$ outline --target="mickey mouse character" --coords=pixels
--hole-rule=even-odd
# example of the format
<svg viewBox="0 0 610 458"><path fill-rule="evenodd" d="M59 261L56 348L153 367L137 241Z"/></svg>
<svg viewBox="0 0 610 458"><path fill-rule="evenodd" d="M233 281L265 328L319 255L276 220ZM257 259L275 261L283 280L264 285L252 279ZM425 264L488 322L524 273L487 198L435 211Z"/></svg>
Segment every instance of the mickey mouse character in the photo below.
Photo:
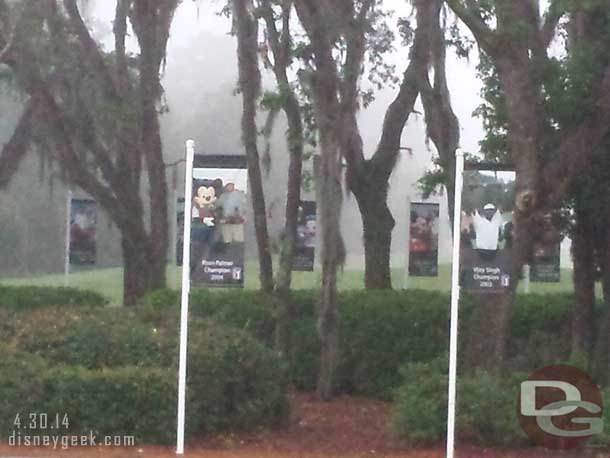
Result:
<svg viewBox="0 0 610 458"><path fill-rule="evenodd" d="M214 229L216 225L217 209L217 201L219 196L222 192L223 186L222 180L219 179L215 180L201 180L196 185L195 195L193 199L192 212L194 237L204 242L209 242L214 234Z"/></svg>

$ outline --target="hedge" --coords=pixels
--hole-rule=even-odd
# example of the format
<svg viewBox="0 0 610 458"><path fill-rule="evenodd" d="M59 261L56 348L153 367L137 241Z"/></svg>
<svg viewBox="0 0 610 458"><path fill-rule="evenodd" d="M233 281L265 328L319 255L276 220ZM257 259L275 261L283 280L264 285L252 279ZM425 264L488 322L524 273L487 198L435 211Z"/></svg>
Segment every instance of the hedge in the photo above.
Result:
<svg viewBox="0 0 610 458"><path fill-rule="evenodd" d="M58 306L74 306L101 307L107 305L108 301L101 295L95 292L73 288L63 287L44 287L22 286L8 286L0 285L0 309L4 308L12 310L31 309Z"/></svg>
<svg viewBox="0 0 610 458"><path fill-rule="evenodd" d="M0 407L4 413L0 421L0 433L6 437L14 430L13 419L19 413L26 418L30 413L44 412L51 416L68 414L70 434L87 434L91 431L98 435L134 435L138 443L172 443L175 432L178 351L175 345L167 345L168 365L157 364L160 359L149 358L147 364L134 365L128 354L120 355L116 348L98 347L107 344L103 333L86 343L95 328L90 322L73 327L69 324L59 332L72 328L82 338L77 341L86 345L78 351L69 344L62 348L58 339L53 350L45 351L39 346L36 354L23 351L20 347L34 344L36 338L25 340L14 339L0 349ZM187 431L189 435L236 429L254 429L283 422L287 414L287 380L285 363L270 350L243 331L207 321L193 320L189 351ZM56 321L37 321L41 328L60 329L53 326L67 316L59 314ZM100 365L93 355L113 364ZM33 320L42 316L34 312L29 317ZM99 355L106 349L113 356ZM96 316L82 316L85 322ZM129 326L114 329L128 330ZM162 337L152 342L163 342ZM74 353L69 357L69 347Z"/></svg>
<svg viewBox="0 0 610 458"><path fill-rule="evenodd" d="M417 290L377 291L360 290L340 293L341 337L341 358L337 372L337 391L389 399L400 382L399 368L406 363L430 361L448 352L449 295L443 292ZM545 365L567 360L570 353L570 322L573 297L567 294L531 295L518 296L510 321L507 367L512 371L529 372ZM268 346L273 346L274 328L281 304L276 297L248 290L236 291L194 290L191 297L191 310L193 315L208 318L246 330ZM316 291L296 291L290 296L296 313L292 328L294 351L290 366L291 381L298 390L310 391L315 387L319 346L316 331L315 307L317 296ZM162 290L149 295L144 301L145 307L171 315L177 312L179 301L178 291ZM465 296L461 302L462 344L468 340L468 322L474 310L472 298Z"/></svg>
<svg viewBox="0 0 610 458"><path fill-rule="evenodd" d="M521 446L532 445L521 428L517 415L517 402L521 384L529 376L524 373L513 373L510 377L501 378L482 371L478 371L471 375L458 377L456 436L459 441L486 446ZM447 408L447 358L439 358L432 362L407 364L401 368L403 383L395 392L392 416L392 424L397 434L414 445L426 445L439 444L446 436ZM605 446L610 445L610 434L607 429L603 434L590 439L590 445ZM610 422L610 409L605 408L604 413L604 423ZM610 389L604 392L605 407L610 401Z"/></svg>
<svg viewBox="0 0 610 458"><path fill-rule="evenodd" d="M0 339L13 342L17 348L43 357L55 364L77 365L89 369L97 369L127 366L154 366L167 367L172 364L177 345L177 322L168 320L161 326L144 320L136 310L124 308L116 309L85 309L70 307L40 309L17 314L7 320L4 328L0 328Z"/></svg>
<svg viewBox="0 0 610 458"><path fill-rule="evenodd" d="M18 314L16 319L8 316L15 311L0 307L0 337L17 339L20 349L40 355L56 363L81 365L91 369L131 365L150 365L166 367L172 363L171 353L176 351L179 310L179 291L161 290L147 296L139 308L117 308L83 307L90 293L58 288L48 296L66 296L64 302L75 305L68 307L45 307ZM341 357L337 371L336 389L340 392L390 399L393 391L400 383L399 367L406 363L431 361L447 352L449 296L444 292L407 290L403 291L349 291L340 294L341 336ZM511 317L507 365L508 370L527 372L551 363L568 360L570 352L570 321L573 298L565 294L539 295L519 295ZM275 343L275 327L282 305L278 297L257 291L243 290L193 290L191 298L191 317L203 318L244 330L271 349ZM319 348L316 327L315 307L318 294L312 290L294 291L290 296L296 315L292 327L294 352L289 359L289 378L298 390L309 391L315 388ZM462 344L468 340L468 322L473 309L471 300L466 296L461 304Z"/></svg>

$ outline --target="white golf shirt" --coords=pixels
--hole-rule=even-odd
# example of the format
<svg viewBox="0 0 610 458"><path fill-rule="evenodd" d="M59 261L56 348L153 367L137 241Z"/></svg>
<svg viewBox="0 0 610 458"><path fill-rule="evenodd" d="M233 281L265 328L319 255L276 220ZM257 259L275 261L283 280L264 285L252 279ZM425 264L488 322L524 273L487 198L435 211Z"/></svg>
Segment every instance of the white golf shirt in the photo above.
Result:
<svg viewBox="0 0 610 458"><path fill-rule="evenodd" d="M476 240L475 249L492 250L498 250L500 229L503 224L503 219L499 211L496 212L490 220L480 215L477 210L472 218L472 223L475 230Z"/></svg>

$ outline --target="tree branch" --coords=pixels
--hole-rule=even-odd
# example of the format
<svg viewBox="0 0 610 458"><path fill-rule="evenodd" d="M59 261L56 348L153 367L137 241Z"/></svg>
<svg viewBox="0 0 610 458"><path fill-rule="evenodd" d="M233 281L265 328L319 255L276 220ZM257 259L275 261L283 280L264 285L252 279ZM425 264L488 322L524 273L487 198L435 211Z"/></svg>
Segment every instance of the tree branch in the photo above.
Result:
<svg viewBox="0 0 610 458"><path fill-rule="evenodd" d="M541 29L541 39L544 49L547 49L555 36L555 32L559 22L566 12L562 6L560 1L555 0L551 2Z"/></svg>
<svg viewBox="0 0 610 458"><path fill-rule="evenodd" d="M596 148L610 132L610 66L608 66L598 91L599 97L597 103L597 109L595 113L586 119L573 131L565 136L560 143L555 158L544 167L543 174L544 188L546 192L545 202L548 208L556 208L565 195L572 179L589 166L593 157Z"/></svg>
<svg viewBox="0 0 610 458"><path fill-rule="evenodd" d="M371 166L377 170L383 177L389 177L395 165L399 152L402 133L416 102L419 92L418 77L423 73L427 73L428 58L430 51L429 44L430 38L428 29L429 25L425 18L425 8L430 8L427 4L428 0L420 0L417 10L417 27L413 44L410 54L410 61L405 72L397 95L386 111L380 141L371 162Z"/></svg>
<svg viewBox="0 0 610 458"><path fill-rule="evenodd" d="M24 111L21 116L10 140L4 146L0 155L0 190L6 187L15 173L26 154L30 145L32 137L32 121L34 113L38 106L38 101L36 97L31 97Z"/></svg>
<svg viewBox="0 0 610 458"><path fill-rule="evenodd" d="M463 23L468 27L482 49L487 53L494 56L497 52L498 44L498 37L496 33L486 25L482 18L477 14L470 10L470 8L462 4L461 0L446 0L446 2Z"/></svg>
<svg viewBox="0 0 610 458"><path fill-rule="evenodd" d="M127 31L127 18L129 9L131 4L131 0L117 0L113 30L115 41L115 48L117 69L118 89L119 93L123 96L128 92L129 85L128 66L125 43Z"/></svg>
<svg viewBox="0 0 610 458"><path fill-rule="evenodd" d="M111 99L115 100L119 99L117 87L109 68L107 66L101 51L94 39L91 36L79 12L76 0L64 0L64 6L69 16L71 28L78 38L82 48L82 56L84 60L90 63L92 72L99 75L101 81L104 94Z"/></svg>

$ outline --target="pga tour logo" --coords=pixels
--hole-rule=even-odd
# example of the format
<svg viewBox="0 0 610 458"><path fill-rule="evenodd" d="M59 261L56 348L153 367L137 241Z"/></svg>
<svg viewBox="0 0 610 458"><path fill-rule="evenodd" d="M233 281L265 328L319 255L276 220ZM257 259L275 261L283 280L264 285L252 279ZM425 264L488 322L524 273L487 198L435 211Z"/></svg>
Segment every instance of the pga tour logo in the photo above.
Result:
<svg viewBox="0 0 610 458"><path fill-rule="evenodd" d="M540 370L531 375L529 379L521 384L520 396L518 402L518 416L522 427L528 436L539 445L556 450L572 449L582 446L590 438L603 432L603 398L600 390L588 374L574 367L568 366L551 366Z"/></svg>

